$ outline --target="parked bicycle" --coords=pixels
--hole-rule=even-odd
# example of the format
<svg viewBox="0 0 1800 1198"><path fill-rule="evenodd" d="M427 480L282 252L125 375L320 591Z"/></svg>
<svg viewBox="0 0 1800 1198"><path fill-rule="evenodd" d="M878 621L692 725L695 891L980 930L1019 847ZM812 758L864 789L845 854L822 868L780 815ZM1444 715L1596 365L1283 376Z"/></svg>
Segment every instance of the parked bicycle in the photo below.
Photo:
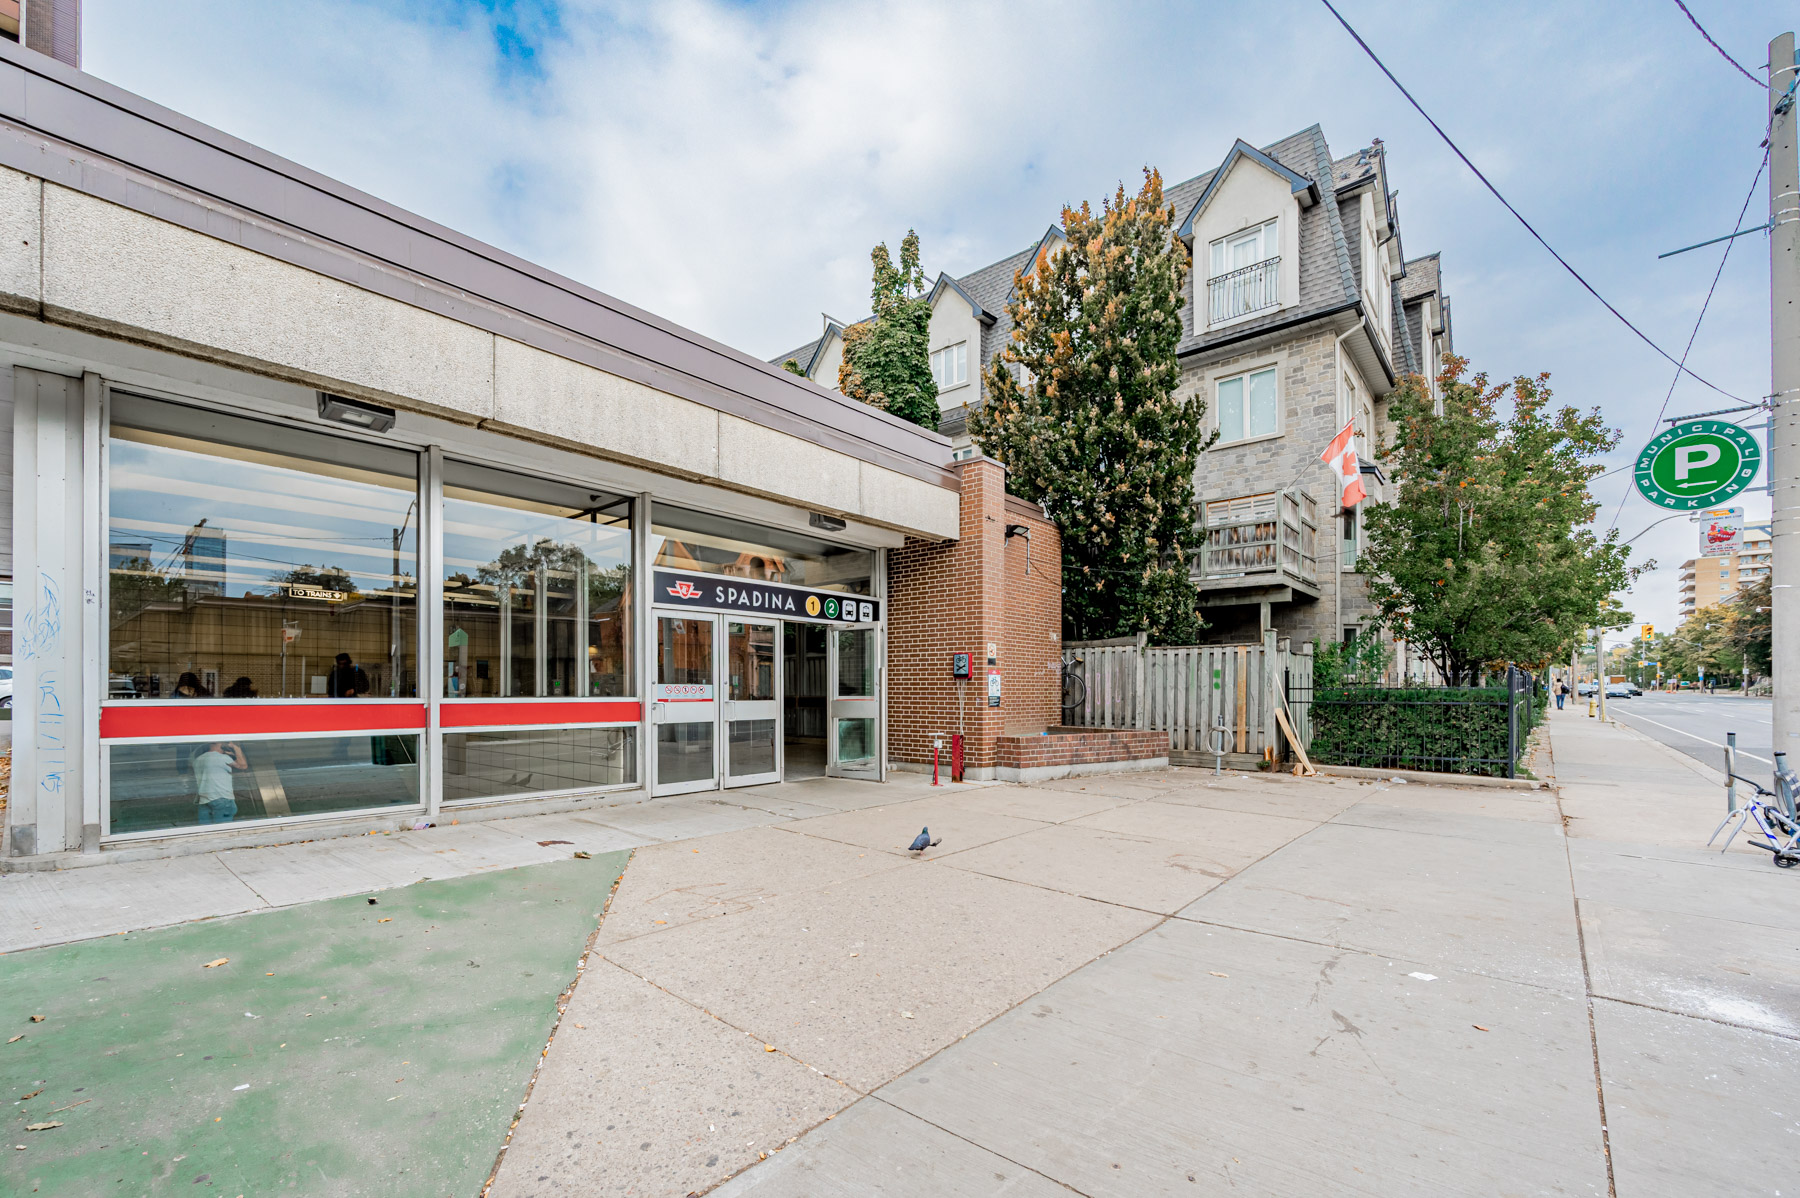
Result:
<svg viewBox="0 0 1800 1198"><path fill-rule="evenodd" d="M1081 672L1083 661L1078 655L1068 654L1063 657L1061 677L1062 710L1064 714L1064 722L1068 724L1071 713L1079 711L1085 704L1087 696L1085 680Z"/></svg>
<svg viewBox="0 0 1800 1198"><path fill-rule="evenodd" d="M1796 795L1800 793L1800 779L1783 762L1784 753L1777 753L1773 780L1776 790L1770 791L1752 779L1731 772L1728 777L1750 785L1755 793L1739 811L1728 812L1707 843L1709 847L1729 825L1733 825L1721 850L1725 851L1741 830L1754 828L1745 842L1771 853L1775 864L1784 869L1800 864L1800 815L1796 811Z"/></svg>

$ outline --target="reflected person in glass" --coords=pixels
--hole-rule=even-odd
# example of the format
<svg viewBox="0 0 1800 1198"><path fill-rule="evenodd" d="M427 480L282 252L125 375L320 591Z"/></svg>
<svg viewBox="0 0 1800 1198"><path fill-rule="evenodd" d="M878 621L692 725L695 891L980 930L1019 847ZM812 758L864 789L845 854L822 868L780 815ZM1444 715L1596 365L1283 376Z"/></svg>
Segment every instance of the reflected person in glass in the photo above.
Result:
<svg viewBox="0 0 1800 1198"><path fill-rule="evenodd" d="M237 814L233 776L235 771L248 769L248 763L240 746L232 742L211 742L193 758L192 767L197 793L197 819L200 824L231 822Z"/></svg>

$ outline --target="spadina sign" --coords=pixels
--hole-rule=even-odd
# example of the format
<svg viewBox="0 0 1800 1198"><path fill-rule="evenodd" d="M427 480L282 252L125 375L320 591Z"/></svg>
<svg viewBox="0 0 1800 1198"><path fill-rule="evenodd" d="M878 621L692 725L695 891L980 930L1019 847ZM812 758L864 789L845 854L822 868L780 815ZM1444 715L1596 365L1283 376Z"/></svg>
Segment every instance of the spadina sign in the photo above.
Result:
<svg viewBox="0 0 1800 1198"><path fill-rule="evenodd" d="M1761 450L1752 432L1738 425L1719 420L1689 420L1678 423L1652 440L1638 455L1635 471L1636 488L1648 501L1667 509L1690 512L1717 506L1748 488L1760 467Z"/></svg>
<svg viewBox="0 0 1800 1198"><path fill-rule="evenodd" d="M845 623L871 623L880 620L879 601L842 592L814 590L724 576L687 574L657 569L654 573L653 601L660 606L690 607L764 614L789 619Z"/></svg>

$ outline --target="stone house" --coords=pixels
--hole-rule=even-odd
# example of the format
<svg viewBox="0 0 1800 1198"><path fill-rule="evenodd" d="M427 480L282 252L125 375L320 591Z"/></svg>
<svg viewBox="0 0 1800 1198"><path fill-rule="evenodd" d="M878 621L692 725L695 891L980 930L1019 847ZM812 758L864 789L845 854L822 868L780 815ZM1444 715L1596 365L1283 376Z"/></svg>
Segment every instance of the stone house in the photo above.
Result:
<svg viewBox="0 0 1800 1198"><path fill-rule="evenodd" d="M1251 641L1270 628L1297 641L1351 639L1369 614L1366 580L1356 569L1364 535L1359 512L1339 508L1337 486L1318 455L1346 422L1353 422L1369 501L1382 502L1389 485L1371 452L1383 434L1387 398L1405 375L1423 374L1434 389L1441 356L1451 351L1451 320L1437 253L1407 259L1385 149L1378 139L1346 156L1335 157L1317 124L1260 149L1238 139L1216 168L1166 189L1181 240L1193 255L1181 346L1182 391L1206 402L1206 427L1221 434L1197 465L1197 521L1202 533L1190 562L1212 641ZM1063 231L1053 225L1017 254L958 277L940 273L933 287L932 360L945 432L959 458L978 454L967 433L968 411L984 401L980 369L1005 347L1011 326L1005 310L1016 276L1063 243ZM820 337L772 361L792 361L810 379L835 386L845 322L826 316ZM1395 671L1416 676L1420 665L1400 653Z"/></svg>

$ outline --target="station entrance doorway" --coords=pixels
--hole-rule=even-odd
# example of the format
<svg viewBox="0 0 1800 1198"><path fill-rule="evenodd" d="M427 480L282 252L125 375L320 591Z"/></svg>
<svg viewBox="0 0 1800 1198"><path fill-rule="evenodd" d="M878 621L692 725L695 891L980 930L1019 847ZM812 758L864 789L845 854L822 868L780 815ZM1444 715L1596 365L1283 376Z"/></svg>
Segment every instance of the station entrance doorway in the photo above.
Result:
<svg viewBox="0 0 1800 1198"><path fill-rule="evenodd" d="M690 609L655 610L655 675L651 702L653 794L661 796L822 776L879 779L879 625L828 624L763 618L746 614L696 612Z"/></svg>

